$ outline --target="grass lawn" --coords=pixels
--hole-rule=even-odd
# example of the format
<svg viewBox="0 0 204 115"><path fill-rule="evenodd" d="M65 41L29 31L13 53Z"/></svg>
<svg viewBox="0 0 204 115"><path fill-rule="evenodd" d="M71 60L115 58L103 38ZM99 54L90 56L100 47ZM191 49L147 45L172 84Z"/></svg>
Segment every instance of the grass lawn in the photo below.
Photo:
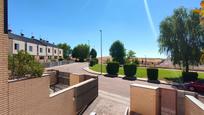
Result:
<svg viewBox="0 0 204 115"><path fill-rule="evenodd" d="M162 80L166 80L173 81L178 80L182 73L181 71L175 70L159 69L159 79ZM146 68L140 67L138 67L137 70L137 74L136 76L140 78L144 78L148 76L147 75ZM101 67L100 66L102 65L98 64L94 66L89 68L94 71L100 72L101 68L100 70ZM123 67L120 67L119 72L120 75L124 75ZM204 79L204 73L199 73L199 77L200 79ZM104 64L102 67L103 73L106 73L106 67Z"/></svg>

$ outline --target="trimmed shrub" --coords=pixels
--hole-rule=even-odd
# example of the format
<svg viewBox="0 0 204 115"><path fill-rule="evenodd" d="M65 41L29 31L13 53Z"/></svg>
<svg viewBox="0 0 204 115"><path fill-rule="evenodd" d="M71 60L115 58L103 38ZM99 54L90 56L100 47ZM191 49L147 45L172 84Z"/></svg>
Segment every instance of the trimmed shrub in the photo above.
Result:
<svg viewBox="0 0 204 115"><path fill-rule="evenodd" d="M158 79L158 69L154 68L147 68L147 73L148 81L157 81Z"/></svg>
<svg viewBox="0 0 204 115"><path fill-rule="evenodd" d="M92 59L91 58L89 65L90 66L92 67L93 66L97 64L98 64L98 59L96 58Z"/></svg>
<svg viewBox="0 0 204 115"><path fill-rule="evenodd" d="M137 67L136 64L125 64L124 67L124 73L126 76L127 77L134 77L135 76L137 71Z"/></svg>
<svg viewBox="0 0 204 115"><path fill-rule="evenodd" d="M196 72L182 72L182 74L183 82L187 82L196 81L198 80L198 73Z"/></svg>
<svg viewBox="0 0 204 115"><path fill-rule="evenodd" d="M118 75L119 70L119 66L120 66L118 62L109 62L106 67L107 73L110 75Z"/></svg>

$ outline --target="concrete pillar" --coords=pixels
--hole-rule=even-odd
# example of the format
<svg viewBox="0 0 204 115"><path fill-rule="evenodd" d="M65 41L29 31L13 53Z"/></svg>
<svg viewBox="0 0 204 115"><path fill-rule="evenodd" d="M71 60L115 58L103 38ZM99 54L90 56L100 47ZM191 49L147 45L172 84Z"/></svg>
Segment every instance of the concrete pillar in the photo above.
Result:
<svg viewBox="0 0 204 115"><path fill-rule="evenodd" d="M159 115L160 111L159 113L160 106L159 99L159 88L157 87L148 86L146 85L132 84L131 86L130 93L131 91L130 98L130 110L131 114L145 115Z"/></svg>
<svg viewBox="0 0 204 115"><path fill-rule="evenodd" d="M0 114L3 115L8 115L8 35L6 34L7 30L7 0L0 0L0 47L1 45L0 52Z"/></svg>

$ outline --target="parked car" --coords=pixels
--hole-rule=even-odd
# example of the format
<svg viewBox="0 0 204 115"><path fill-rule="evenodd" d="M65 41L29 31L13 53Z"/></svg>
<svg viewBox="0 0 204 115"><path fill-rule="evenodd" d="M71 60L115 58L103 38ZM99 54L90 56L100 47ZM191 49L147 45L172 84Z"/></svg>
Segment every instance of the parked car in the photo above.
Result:
<svg viewBox="0 0 204 115"><path fill-rule="evenodd" d="M202 92L204 92L204 80L200 80L198 81L186 83L184 84L184 88L191 91Z"/></svg>

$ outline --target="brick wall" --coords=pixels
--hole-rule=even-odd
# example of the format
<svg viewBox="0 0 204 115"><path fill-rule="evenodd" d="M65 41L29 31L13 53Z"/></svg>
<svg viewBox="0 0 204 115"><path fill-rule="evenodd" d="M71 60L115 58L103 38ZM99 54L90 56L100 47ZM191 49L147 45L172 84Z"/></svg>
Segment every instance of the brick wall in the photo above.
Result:
<svg viewBox="0 0 204 115"><path fill-rule="evenodd" d="M50 96L49 89L49 84L50 80L49 77L43 77L41 78L37 78L19 81L11 82L9 84L9 115L74 115L75 109L73 97L74 97L74 92L73 88L66 91L57 95Z"/></svg>
<svg viewBox="0 0 204 115"><path fill-rule="evenodd" d="M6 2L6 0L0 0L0 47L1 45L0 52L0 111L1 115L7 115L8 113L8 84L7 79L8 81L8 66L7 62L8 54L8 35L4 34L5 30L3 29L5 29L4 24L7 20L7 18L4 19L4 14L7 14L3 11L5 10L4 7L4 2Z"/></svg>
<svg viewBox="0 0 204 115"><path fill-rule="evenodd" d="M198 100L194 97L189 95L187 95L185 96L185 100L184 107L185 105L185 110L184 114L187 115L204 115L204 104Z"/></svg>
<svg viewBox="0 0 204 115"><path fill-rule="evenodd" d="M16 81L9 82L9 115L75 115L80 112L98 96L98 79L90 79L73 86L67 88L54 93L50 94L49 90L50 82L50 77L48 76L46 77L36 78L24 80Z"/></svg>
<svg viewBox="0 0 204 115"><path fill-rule="evenodd" d="M130 98L130 113L134 115L159 115L159 106L160 108L159 99L159 89L158 87L144 86L146 85L132 84L130 90L131 93Z"/></svg>

